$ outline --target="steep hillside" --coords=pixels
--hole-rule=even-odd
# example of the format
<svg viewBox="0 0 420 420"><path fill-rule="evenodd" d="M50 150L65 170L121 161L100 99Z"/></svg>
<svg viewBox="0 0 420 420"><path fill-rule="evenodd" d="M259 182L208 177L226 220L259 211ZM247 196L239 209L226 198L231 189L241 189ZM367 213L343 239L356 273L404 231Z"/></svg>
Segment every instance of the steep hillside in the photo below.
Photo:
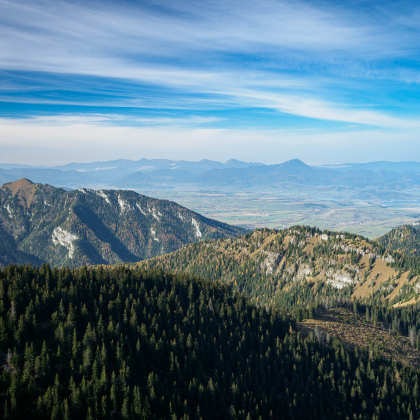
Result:
<svg viewBox="0 0 420 420"><path fill-rule="evenodd" d="M0 353L3 359L0 374L0 411L4 419L82 419L147 420L170 419L196 420L303 419L386 419L395 420L418 419L420 414L418 403L420 375L419 371L382 358L377 348L349 351L337 340L322 340L312 333L304 340L282 312L257 306L219 282L207 282L183 275L123 268L50 269L44 265L41 269L25 266L0 269Z"/></svg>
<svg viewBox="0 0 420 420"><path fill-rule="evenodd" d="M397 253L389 253L377 243L352 234L338 234L334 232L322 232L314 228L297 226L284 230L257 230L234 239L207 241L185 247L174 253L142 262L142 266L189 273L213 280L221 279L262 303L276 303L290 309L318 303L354 298L371 302L390 305L417 302L420 288L420 259L409 260Z"/></svg>
<svg viewBox="0 0 420 420"><path fill-rule="evenodd" d="M37 257L19 250L16 247L15 241L13 237L3 229L0 224L0 267L5 266L9 264L26 264L28 263L36 265L40 265L43 261Z"/></svg>
<svg viewBox="0 0 420 420"><path fill-rule="evenodd" d="M84 189L73 191L67 191L47 185L35 184L25 179L21 179L12 183L4 184L0 189L0 229L3 233L0 238L0 263L45 261L55 265L79 266L83 264L111 264L136 261L173 251L186 244L205 239L235 236L245 230L206 218L170 201L153 199L131 191L103 190L99 191Z"/></svg>
<svg viewBox="0 0 420 420"><path fill-rule="evenodd" d="M420 231L419 227L415 226L408 225L404 225L391 230L391 231L375 240L386 249L392 251L397 251L405 255L410 256L420 257Z"/></svg>

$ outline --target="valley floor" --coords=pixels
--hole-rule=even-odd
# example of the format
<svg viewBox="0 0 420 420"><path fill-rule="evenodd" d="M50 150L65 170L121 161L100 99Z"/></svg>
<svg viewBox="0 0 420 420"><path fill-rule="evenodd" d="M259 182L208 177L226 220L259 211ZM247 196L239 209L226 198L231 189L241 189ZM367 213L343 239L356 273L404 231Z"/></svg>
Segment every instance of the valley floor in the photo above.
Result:
<svg viewBox="0 0 420 420"><path fill-rule="evenodd" d="M276 193L209 191L192 191L163 190L144 193L161 198L172 200L203 215L229 224L242 226L251 229L266 227L271 228L286 228L297 224L314 226L324 229L354 233L373 239L386 233L393 228L401 225L418 221L420 214L420 202L414 194L409 198L402 200L387 199L386 195L382 201L376 198L366 199L356 199L343 192L339 194L325 191Z"/></svg>

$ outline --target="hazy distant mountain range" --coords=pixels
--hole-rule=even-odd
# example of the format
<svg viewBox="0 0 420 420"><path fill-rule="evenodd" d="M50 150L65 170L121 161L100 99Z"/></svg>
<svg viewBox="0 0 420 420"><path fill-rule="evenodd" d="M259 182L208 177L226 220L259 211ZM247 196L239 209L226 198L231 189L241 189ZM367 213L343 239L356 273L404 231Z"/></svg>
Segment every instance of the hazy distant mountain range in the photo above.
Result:
<svg viewBox="0 0 420 420"><path fill-rule="evenodd" d="M207 160L196 162L166 160L162 159L142 159L138 161L126 160L118 160L105 162L75 163L49 168L7 164L0 164L0 182L11 182L21 178L27 178L39 183L45 183L68 188L90 187L156 190L180 187L185 188L208 188L247 189L262 188L279 189L289 186L297 187L308 186L356 187L360 188L373 187L385 190L401 191L405 189L420 186L420 162L375 162L360 164L347 163L342 165L310 166L297 159L279 164L269 165L230 160L225 163Z"/></svg>
<svg viewBox="0 0 420 420"><path fill-rule="evenodd" d="M322 166L322 167L331 169L335 169L344 171L367 170L377 172L381 171L392 172L420 172L420 162L410 161L400 162L378 161L377 162L359 163L345 163L336 165L332 164Z"/></svg>
<svg viewBox="0 0 420 420"><path fill-rule="evenodd" d="M228 225L202 216L171 201L154 199L131 191L82 189L70 191L48 185L36 184L25 179L21 179L12 183L7 183L0 187L0 266L12 263L27 263L38 264L45 262L60 266L67 265L75 267L85 264L112 264L137 261L176 250L184 245L200 240L235 236L246 231L241 228Z"/></svg>

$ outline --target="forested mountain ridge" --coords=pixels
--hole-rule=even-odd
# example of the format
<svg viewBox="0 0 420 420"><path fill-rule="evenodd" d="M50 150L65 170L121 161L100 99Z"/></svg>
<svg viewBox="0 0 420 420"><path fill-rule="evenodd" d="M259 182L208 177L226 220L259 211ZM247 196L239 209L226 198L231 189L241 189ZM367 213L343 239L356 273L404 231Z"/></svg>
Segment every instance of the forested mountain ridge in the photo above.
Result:
<svg viewBox="0 0 420 420"><path fill-rule="evenodd" d="M295 330L295 326L284 313L256 305L221 283L198 280L192 277L123 267L109 268L51 269L44 264L41 268L11 265L0 270L0 352L4 362L0 375L0 410L4 419L142 419L198 419L312 419L411 420L419 417L419 372L381 357L375 349L349 351L337 340L324 340L311 333L305 340Z"/></svg>
<svg viewBox="0 0 420 420"><path fill-rule="evenodd" d="M417 302L420 289L420 259L407 258L396 252L389 252L379 244L357 235L324 231L309 227L296 226L285 230L256 230L236 238L204 242L190 245L170 254L141 262L143 267L185 272L213 280L220 279L261 303L277 304L290 309L341 299L358 299L390 306Z"/></svg>
<svg viewBox="0 0 420 420"><path fill-rule="evenodd" d="M74 267L86 264L113 264L136 261L173 251L186 244L203 239L235 236L244 230L202 216L170 201L154 199L131 191L82 189L70 191L42 184L35 184L25 179L2 185L0 190L0 264L29 262L36 263L46 262L59 266L68 265Z"/></svg>
<svg viewBox="0 0 420 420"><path fill-rule="evenodd" d="M410 256L420 257L420 230L418 225L403 225L393 229L389 232L375 240L380 244L386 249L392 251L397 251L405 255Z"/></svg>
<svg viewBox="0 0 420 420"><path fill-rule="evenodd" d="M405 256L396 252L389 252L376 242L352 234L323 231L305 226L297 226L281 231L264 229L251 232L231 240L208 241L187 246L173 253L138 263L145 268L160 268L178 273L184 272L212 280L220 280L251 297L256 303L269 307L277 307L288 310L301 328L322 332L327 336L338 338L346 346L370 347L374 346L383 357L395 359L414 367L420 366L420 302L419 297L420 259Z"/></svg>

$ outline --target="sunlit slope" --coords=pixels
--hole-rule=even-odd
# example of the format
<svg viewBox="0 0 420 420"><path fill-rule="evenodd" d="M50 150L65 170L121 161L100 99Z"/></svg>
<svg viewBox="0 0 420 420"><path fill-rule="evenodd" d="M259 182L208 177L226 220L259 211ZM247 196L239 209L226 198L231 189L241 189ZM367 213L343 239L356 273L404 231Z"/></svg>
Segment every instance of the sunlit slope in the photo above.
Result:
<svg viewBox="0 0 420 420"><path fill-rule="evenodd" d="M142 262L143 266L190 273L214 280L221 279L262 303L278 303L290 308L307 305L317 302L325 303L331 300L355 298L390 305L416 302L420 285L420 260L407 258L396 252L388 252L379 244L357 235L322 231L308 227L296 226L282 231L265 229L252 232L236 238L207 241L187 246L173 253Z"/></svg>
<svg viewBox="0 0 420 420"><path fill-rule="evenodd" d="M397 251L408 256L420 257L420 230L417 223L417 225L403 225L391 230L391 231L377 239L377 242L381 244L385 249L393 251Z"/></svg>

